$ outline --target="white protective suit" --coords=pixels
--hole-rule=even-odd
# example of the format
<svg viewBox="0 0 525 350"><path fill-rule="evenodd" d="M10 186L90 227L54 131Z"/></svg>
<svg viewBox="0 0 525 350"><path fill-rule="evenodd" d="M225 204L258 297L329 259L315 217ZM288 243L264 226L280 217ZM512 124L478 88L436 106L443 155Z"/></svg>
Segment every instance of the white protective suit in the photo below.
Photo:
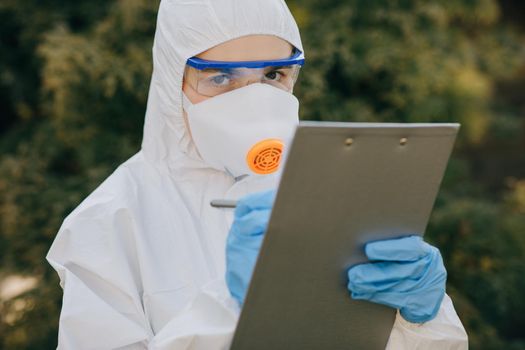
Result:
<svg viewBox="0 0 525 350"><path fill-rule="evenodd" d="M237 198L250 192L271 188L277 185L276 176L247 177L237 181L223 171L212 169L200 159L183 121L181 88L185 63L188 58L230 39L252 34L277 35L303 51L297 26L283 0L163 0L160 6L153 50L154 68L149 94L142 149L122 165L66 218L47 256L48 260L58 273L64 293L59 332L59 349L186 349L203 350L228 349L236 324L239 311L225 284L225 242L231 221L231 211L214 209L209 204L212 198ZM407 323L398 315L388 345L388 349L467 349L467 336L450 300L446 295L436 319L421 325Z"/></svg>

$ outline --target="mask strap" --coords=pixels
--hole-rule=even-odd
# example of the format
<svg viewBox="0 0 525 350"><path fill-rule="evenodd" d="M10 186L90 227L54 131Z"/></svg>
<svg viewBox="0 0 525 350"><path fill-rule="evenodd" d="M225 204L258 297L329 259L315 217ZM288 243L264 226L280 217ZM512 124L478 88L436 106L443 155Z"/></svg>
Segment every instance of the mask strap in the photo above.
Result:
<svg viewBox="0 0 525 350"><path fill-rule="evenodd" d="M182 104L183 108L187 113L192 106L193 108L193 103L191 103L191 102L184 92L182 92Z"/></svg>

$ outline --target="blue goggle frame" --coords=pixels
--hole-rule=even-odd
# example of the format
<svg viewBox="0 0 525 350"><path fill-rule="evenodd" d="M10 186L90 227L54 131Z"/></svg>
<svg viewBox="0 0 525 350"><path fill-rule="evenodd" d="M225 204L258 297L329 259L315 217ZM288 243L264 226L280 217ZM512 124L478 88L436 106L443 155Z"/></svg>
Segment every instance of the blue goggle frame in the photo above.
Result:
<svg viewBox="0 0 525 350"><path fill-rule="evenodd" d="M303 66L305 61L304 57L301 51L295 48L295 53L291 57L284 59L275 60L253 61L238 61L234 62L220 61L213 61L201 59L197 57L192 57L187 60L187 65L199 70L210 68L215 69L238 68L263 68L271 66L288 66L297 64L298 65Z"/></svg>

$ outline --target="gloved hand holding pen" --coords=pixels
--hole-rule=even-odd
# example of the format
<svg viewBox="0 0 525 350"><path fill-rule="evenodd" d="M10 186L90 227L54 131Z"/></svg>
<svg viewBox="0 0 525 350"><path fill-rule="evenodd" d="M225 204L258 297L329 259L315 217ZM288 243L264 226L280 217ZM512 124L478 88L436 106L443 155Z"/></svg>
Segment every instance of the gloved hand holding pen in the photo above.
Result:
<svg viewBox="0 0 525 350"><path fill-rule="evenodd" d="M354 299L366 300L399 309L402 316L409 322L420 323L432 320L437 314L445 293L446 272L439 250L425 242L418 236L407 236L401 238L370 242L365 247L365 252L370 262L352 267L348 271L348 289ZM240 199L235 210L235 217L228 237L226 250L227 260L226 282L233 297L242 305L269 219L276 191L267 191L253 194Z"/></svg>
<svg viewBox="0 0 525 350"><path fill-rule="evenodd" d="M257 258L268 223L275 196L275 191L266 191L249 195L244 197L238 201L234 216L234 221L229 232L226 248L226 281L231 294L242 306L245 296Z"/></svg>

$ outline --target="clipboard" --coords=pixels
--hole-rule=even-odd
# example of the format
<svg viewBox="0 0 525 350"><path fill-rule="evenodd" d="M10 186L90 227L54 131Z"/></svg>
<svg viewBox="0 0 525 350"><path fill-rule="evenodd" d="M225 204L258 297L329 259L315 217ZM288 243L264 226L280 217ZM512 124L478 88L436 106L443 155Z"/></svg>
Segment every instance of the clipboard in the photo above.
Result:
<svg viewBox="0 0 525 350"><path fill-rule="evenodd" d="M348 267L366 260L363 247L369 241L424 233L460 124L450 123L429 124L301 122L297 129L284 169L269 223L230 350L310 350L385 349L395 318L396 310L382 305L352 299L346 287Z"/></svg>

